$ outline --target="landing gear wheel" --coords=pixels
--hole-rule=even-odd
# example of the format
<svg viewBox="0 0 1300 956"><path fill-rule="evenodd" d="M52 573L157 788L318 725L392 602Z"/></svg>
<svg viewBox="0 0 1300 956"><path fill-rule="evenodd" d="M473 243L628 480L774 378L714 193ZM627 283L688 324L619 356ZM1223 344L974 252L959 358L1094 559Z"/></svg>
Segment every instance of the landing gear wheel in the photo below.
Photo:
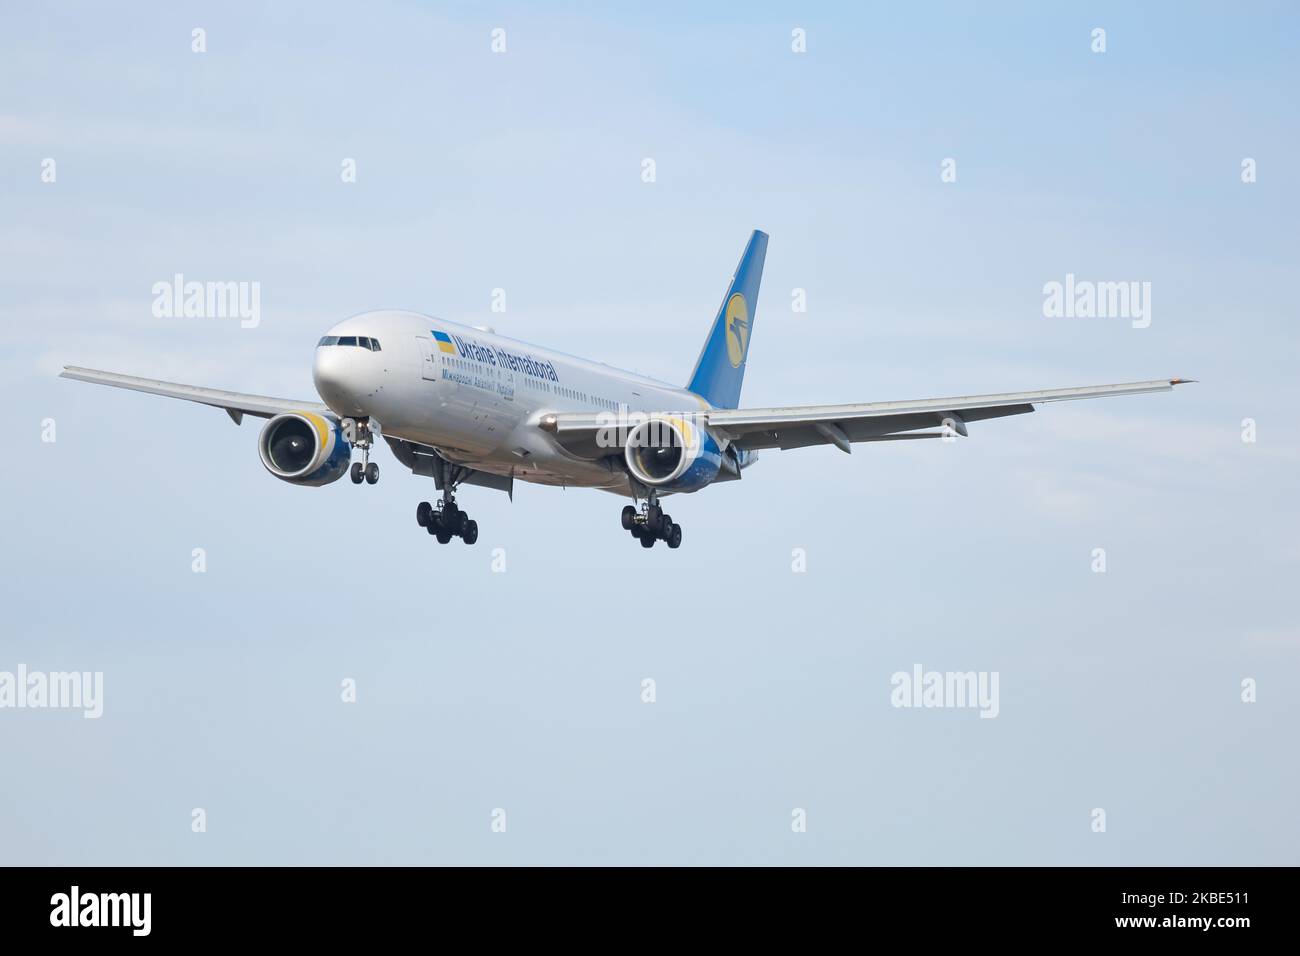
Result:
<svg viewBox="0 0 1300 956"><path fill-rule="evenodd" d="M645 534L646 530L643 525L635 524L629 529L632 537L639 539Z"/></svg>
<svg viewBox="0 0 1300 956"><path fill-rule="evenodd" d="M466 545L472 545L478 540L478 526L476 521L472 520L468 520L462 530L461 535L462 539Z"/></svg>
<svg viewBox="0 0 1300 956"><path fill-rule="evenodd" d="M653 547L656 539L654 535L646 533L643 533L640 537L641 546L648 549Z"/></svg>
<svg viewBox="0 0 1300 956"><path fill-rule="evenodd" d="M437 514L440 525L454 535L461 534L468 519L467 513L457 508L454 503L444 503L443 508Z"/></svg>
<svg viewBox="0 0 1300 956"><path fill-rule="evenodd" d="M670 529L666 537L667 546L671 549L676 549L681 546L682 534L681 526L677 524L672 524Z"/></svg>
<svg viewBox="0 0 1300 956"><path fill-rule="evenodd" d="M631 505L623 507L621 514L621 523L624 530L632 531L637 513L636 508Z"/></svg>
<svg viewBox="0 0 1300 956"><path fill-rule="evenodd" d="M417 504L416 516L417 524L422 527L426 527L429 523L430 516L432 512L432 507L429 502L425 501Z"/></svg>
<svg viewBox="0 0 1300 956"><path fill-rule="evenodd" d="M657 505L652 505L648 507L646 514L646 527L654 534L659 534L663 515L662 509Z"/></svg>
<svg viewBox="0 0 1300 956"><path fill-rule="evenodd" d="M371 462L364 467L364 478L367 484L373 485L376 484L379 478L379 469L377 463Z"/></svg>
<svg viewBox="0 0 1300 956"><path fill-rule="evenodd" d="M440 544L447 544L453 535L450 531L440 530L436 532L436 538Z"/></svg>
<svg viewBox="0 0 1300 956"><path fill-rule="evenodd" d="M462 510L457 509L452 518L451 526L456 534L463 536L467 534L469 526L474 523L469 518L468 514Z"/></svg>
<svg viewBox="0 0 1300 956"><path fill-rule="evenodd" d="M353 484L361 484L363 480L363 465L359 462L355 462L351 465L350 474L351 480Z"/></svg>

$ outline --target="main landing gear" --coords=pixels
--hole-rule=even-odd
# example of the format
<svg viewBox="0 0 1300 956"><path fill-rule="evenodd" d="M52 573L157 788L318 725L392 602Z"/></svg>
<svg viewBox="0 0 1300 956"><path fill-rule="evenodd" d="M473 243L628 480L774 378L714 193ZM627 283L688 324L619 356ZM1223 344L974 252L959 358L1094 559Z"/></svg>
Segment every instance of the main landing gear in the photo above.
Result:
<svg viewBox="0 0 1300 956"><path fill-rule="evenodd" d="M459 469L444 461L439 460L438 465L441 469L441 485L444 495L435 506L426 501L418 504L416 512L417 523L442 544L448 543L452 537L460 537L466 545L473 545L478 539L478 525L466 512L458 508L455 499L455 487L469 470Z"/></svg>
<svg viewBox="0 0 1300 956"><path fill-rule="evenodd" d="M350 470L351 483L359 485L363 482L372 485L376 484L379 478L379 464L368 461L373 441L373 435L368 420L343 419L344 436L356 447L361 449L363 461L352 463Z"/></svg>
<svg viewBox="0 0 1300 956"><path fill-rule="evenodd" d="M439 498L437 508L423 500L415 508L415 522L436 538L439 545L444 545L454 537L458 537L468 545L478 540L478 524L456 506L456 499L448 494L447 498Z"/></svg>
<svg viewBox="0 0 1300 956"><path fill-rule="evenodd" d="M646 504L639 510L630 504L622 509L621 522L623 528L640 541L642 547L647 549L652 548L657 540L664 540L670 549L679 548L682 540L682 530L680 525L673 522L670 515L664 513L658 502L657 496L652 492Z"/></svg>
<svg viewBox="0 0 1300 956"><path fill-rule="evenodd" d="M469 518L468 514L457 507L453 496L447 495L444 499L440 499L436 507L427 501L418 503L416 514L417 523L442 544L448 543L452 537L459 537L468 545L474 544L478 538L478 527L477 522Z"/></svg>

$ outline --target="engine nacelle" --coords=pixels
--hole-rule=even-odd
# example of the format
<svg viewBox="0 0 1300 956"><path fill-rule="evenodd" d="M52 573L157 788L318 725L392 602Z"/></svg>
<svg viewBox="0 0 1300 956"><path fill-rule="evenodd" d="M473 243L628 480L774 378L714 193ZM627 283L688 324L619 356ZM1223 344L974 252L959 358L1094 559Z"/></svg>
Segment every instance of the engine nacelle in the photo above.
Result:
<svg viewBox="0 0 1300 956"><path fill-rule="evenodd" d="M669 491L693 491L706 486L716 479L723 461L719 444L706 429L681 417L661 415L652 417L630 429L625 446L625 460L630 473L642 484Z"/></svg>
<svg viewBox="0 0 1300 956"><path fill-rule="evenodd" d="M311 412L284 412L271 418L263 428L259 437L259 454L266 469L278 478L297 485L318 486L336 481L347 472L351 456L351 446L344 436L339 421Z"/></svg>

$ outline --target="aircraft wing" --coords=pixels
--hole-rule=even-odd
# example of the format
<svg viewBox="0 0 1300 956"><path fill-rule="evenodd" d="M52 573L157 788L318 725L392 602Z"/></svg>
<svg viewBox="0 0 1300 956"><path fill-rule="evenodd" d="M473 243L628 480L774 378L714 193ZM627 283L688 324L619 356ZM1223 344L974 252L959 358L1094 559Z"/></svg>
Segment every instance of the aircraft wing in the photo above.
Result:
<svg viewBox="0 0 1300 956"><path fill-rule="evenodd" d="M852 442L923 436L897 434L931 428L941 429L946 421L957 434L966 435L965 423L1031 412L1041 403L1168 391L1185 380L1165 379L1142 382L956 397L860 404L742 409L719 409L706 412L709 425L723 432L743 449L776 448L786 449L818 444L834 444L847 453ZM924 437L940 437L942 429Z"/></svg>
<svg viewBox="0 0 1300 956"><path fill-rule="evenodd" d="M708 410L676 413L707 424L713 431L743 450L770 448L789 449L830 443L848 453L853 443L942 437L945 421L958 435L967 435L966 423L1032 412L1041 403L1168 391L1187 380L1174 378L1131 383L956 397L856 404ZM573 451L589 449L600 429L610 424L610 419L590 414L557 414L544 416L540 425Z"/></svg>
<svg viewBox="0 0 1300 956"><path fill-rule="evenodd" d="M66 378L127 389L194 402L224 409L238 425L244 414L266 419L282 412L303 411L330 414L328 407L318 402L303 402L167 382L110 372L71 366L65 366L60 375Z"/></svg>

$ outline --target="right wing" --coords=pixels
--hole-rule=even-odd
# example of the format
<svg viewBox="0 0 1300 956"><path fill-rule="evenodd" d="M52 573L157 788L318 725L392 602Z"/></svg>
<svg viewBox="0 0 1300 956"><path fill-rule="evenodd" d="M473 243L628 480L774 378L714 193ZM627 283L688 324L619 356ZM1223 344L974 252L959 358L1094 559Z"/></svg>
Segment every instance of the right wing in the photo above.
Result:
<svg viewBox="0 0 1300 956"><path fill-rule="evenodd" d="M122 388L199 403L224 409L238 425L244 414L265 419L284 412L308 411L320 414L332 414L327 406L318 402L303 402L167 382L110 372L70 366L65 366L61 376L70 379Z"/></svg>

